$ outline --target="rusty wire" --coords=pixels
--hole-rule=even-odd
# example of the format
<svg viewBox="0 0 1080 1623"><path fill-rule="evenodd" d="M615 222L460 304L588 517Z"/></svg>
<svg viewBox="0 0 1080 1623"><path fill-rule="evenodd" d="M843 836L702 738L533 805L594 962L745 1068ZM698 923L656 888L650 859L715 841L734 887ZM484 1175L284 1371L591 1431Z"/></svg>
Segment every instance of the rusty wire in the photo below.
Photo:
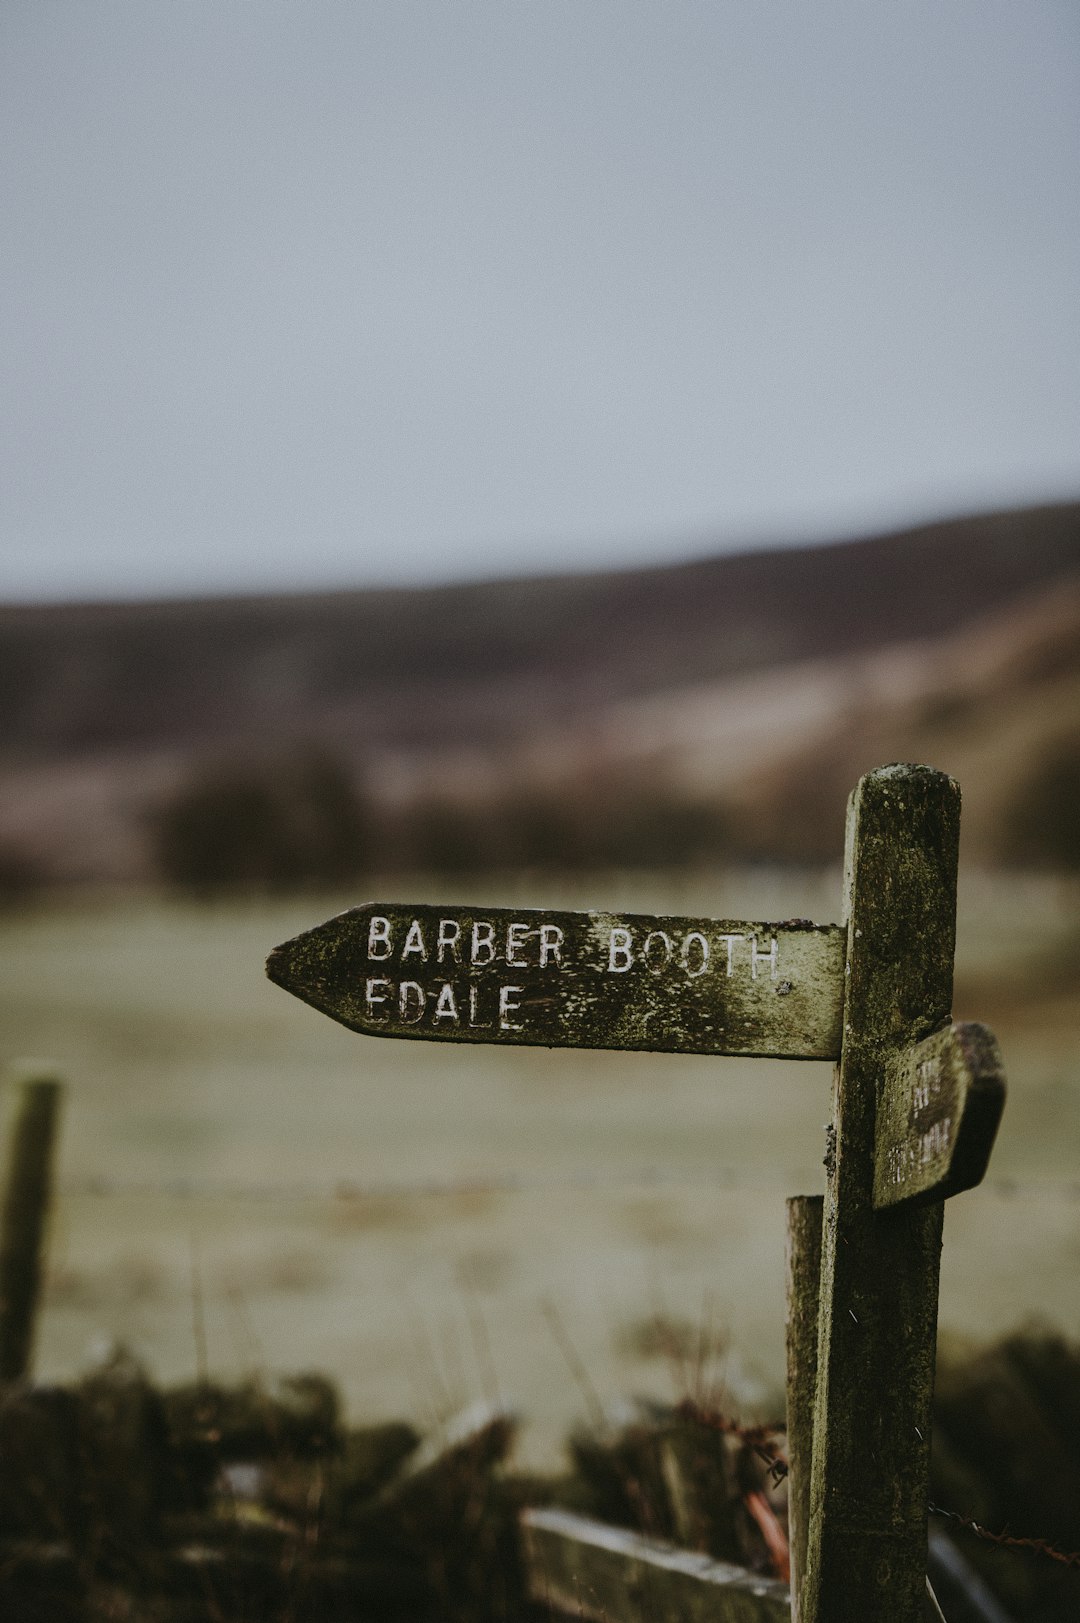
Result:
<svg viewBox="0 0 1080 1623"><path fill-rule="evenodd" d="M676 1411L679 1417L720 1433L737 1437L761 1459L775 1484L785 1479L789 1472L788 1462L772 1440L781 1427L766 1425L745 1425L688 1398L680 1402ZM997 1547L1027 1551L1071 1568L1080 1568L1080 1551L1065 1552L1048 1539L1013 1535L1006 1530L996 1534L968 1517L930 1502L927 1507L929 1514L945 1519L965 1529L981 1540Z"/></svg>
<svg viewBox="0 0 1080 1623"><path fill-rule="evenodd" d="M733 1420L715 1409L703 1406L691 1398L685 1398L677 1405L676 1412L679 1418L726 1435L735 1436L765 1464L774 1483L784 1480L789 1472L788 1463L771 1439L783 1428L774 1425L760 1424L746 1425Z"/></svg>
<svg viewBox="0 0 1080 1623"><path fill-rule="evenodd" d="M1063 1552L1050 1541L1040 1538L1014 1536L1006 1530L999 1533L993 1533L970 1518L931 1503L927 1506L930 1514L941 1517L962 1527L983 1541L999 1547L1028 1551L1045 1557L1068 1567L1080 1568L1080 1552Z"/></svg>

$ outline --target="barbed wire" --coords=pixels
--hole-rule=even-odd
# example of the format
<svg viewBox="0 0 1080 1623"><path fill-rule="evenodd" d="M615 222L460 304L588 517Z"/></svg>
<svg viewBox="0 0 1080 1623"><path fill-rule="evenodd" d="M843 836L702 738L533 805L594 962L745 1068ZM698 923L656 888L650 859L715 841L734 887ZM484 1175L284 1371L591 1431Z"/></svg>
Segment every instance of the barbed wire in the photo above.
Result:
<svg viewBox="0 0 1080 1623"><path fill-rule="evenodd" d="M809 1169L795 1169L781 1177L774 1169L721 1166L692 1173L653 1165L614 1171L581 1168L559 1173L502 1173L405 1179L251 1180L177 1177L130 1179L95 1174L61 1180L57 1192L63 1198L118 1199L236 1200L253 1202L327 1202L375 1199L513 1195L562 1191L599 1192L634 1187L743 1193L784 1194L797 1185L815 1181ZM1024 1181L998 1177L979 1185L979 1193L1002 1201L1080 1203L1080 1180Z"/></svg>
<svg viewBox="0 0 1080 1623"><path fill-rule="evenodd" d="M679 1417L704 1428L736 1437L763 1462L774 1485L780 1484L789 1474L789 1464L774 1439L784 1430L781 1426L770 1424L747 1424L738 1422L710 1407L701 1404L689 1397L677 1404L676 1412Z"/></svg>
<svg viewBox="0 0 1080 1623"><path fill-rule="evenodd" d="M1063 1552L1049 1540L1039 1538L1015 1536L1007 1532L993 1533L970 1518L930 1503L928 1507L929 1513L959 1525L983 1541L1004 1548L1029 1551L1070 1567L1080 1568L1080 1552Z"/></svg>
<svg viewBox="0 0 1080 1623"><path fill-rule="evenodd" d="M781 1426L774 1424L746 1424L738 1422L721 1411L687 1397L677 1405L676 1412L680 1418L710 1430L736 1437L761 1460L775 1485L789 1476L789 1463L777 1440L784 1434ZM1080 1551L1070 1552L1062 1550L1050 1540L1037 1537L1012 1535L1007 1529L995 1534L972 1518L929 1502L927 1508L930 1515L942 1518L961 1527L983 1541L998 1547L1035 1554L1071 1568L1080 1568Z"/></svg>
<svg viewBox="0 0 1080 1623"><path fill-rule="evenodd" d="M790 1469L788 1461L776 1439L784 1435L782 1426L769 1424L743 1424L712 1407L686 1397L677 1405L676 1412L679 1417L705 1428L736 1437L761 1460L774 1484L778 1484L788 1477ZM981 1540L997 1547L1039 1555L1069 1568L1080 1568L1080 1551L1070 1552L1062 1550L1050 1540L1038 1537L1012 1535L1007 1529L995 1534L970 1517L928 1502L928 1513L959 1526Z"/></svg>

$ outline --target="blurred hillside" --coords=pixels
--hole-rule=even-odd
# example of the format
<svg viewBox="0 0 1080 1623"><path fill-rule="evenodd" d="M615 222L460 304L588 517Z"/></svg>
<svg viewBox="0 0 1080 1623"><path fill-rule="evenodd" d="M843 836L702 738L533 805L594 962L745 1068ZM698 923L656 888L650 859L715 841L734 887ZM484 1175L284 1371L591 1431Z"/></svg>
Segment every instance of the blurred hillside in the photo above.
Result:
<svg viewBox="0 0 1080 1623"><path fill-rule="evenodd" d="M862 770L892 759L922 759L956 773L965 788L965 856L976 861L1080 865L1080 838L1071 809L1080 790L1080 503L962 519L862 541L762 552L615 574L313 596L0 609L0 863L10 888L37 878L145 880L163 868L181 881L316 882L363 869L658 863L715 858L837 859L847 791Z"/></svg>

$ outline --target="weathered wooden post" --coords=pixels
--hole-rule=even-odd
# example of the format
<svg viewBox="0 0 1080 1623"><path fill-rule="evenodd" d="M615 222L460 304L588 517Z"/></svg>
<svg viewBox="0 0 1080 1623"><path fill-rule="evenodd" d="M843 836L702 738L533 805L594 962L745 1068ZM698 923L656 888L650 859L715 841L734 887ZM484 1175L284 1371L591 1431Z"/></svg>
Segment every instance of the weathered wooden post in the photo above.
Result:
<svg viewBox="0 0 1080 1623"><path fill-rule="evenodd" d="M1003 1102L1003 1081L992 1039L980 1028L950 1028L960 801L956 782L925 767L892 766L863 777L849 805L845 870L846 953L843 1040L837 1075L822 1240L819 1334L806 1572L798 1604L803 1623L917 1623L925 1598L927 1499L943 1199L982 1178Z"/></svg>
<svg viewBox="0 0 1080 1623"><path fill-rule="evenodd" d="M959 800L953 780L922 766L892 766L867 775L856 788L849 813L844 926L634 915L373 905L348 911L274 949L266 965L272 980L353 1030L380 1037L838 1060L826 1199L790 1203L788 1337L792 1459L792 1549L801 1623L914 1623L924 1603L928 1464L942 1201L982 1179L1001 1112L1005 1087L993 1038L980 1026L950 1026ZM568 1545L580 1546L580 1571L632 1561L647 1567L658 1604L671 1586L656 1574L678 1569L680 1582L702 1587L701 1617L772 1617L776 1594L736 1584L636 1542L632 1554L607 1533L550 1525L538 1511L528 1523L547 1580L565 1586ZM635 1592L622 1567L605 1593Z"/></svg>
<svg viewBox="0 0 1080 1623"><path fill-rule="evenodd" d="M791 1595L793 1623L800 1623L799 1599L806 1561L810 1505L810 1478L817 1368L822 1219L823 1201L821 1196L792 1197L787 1201L786 1318L788 1502Z"/></svg>
<svg viewBox="0 0 1080 1623"><path fill-rule="evenodd" d="M11 1085L6 1138L7 1145L0 1219L0 1380L21 1379L29 1370L33 1341L35 1315L40 1288L43 1240L50 1205L52 1154L61 1088L57 1078L30 1067Z"/></svg>

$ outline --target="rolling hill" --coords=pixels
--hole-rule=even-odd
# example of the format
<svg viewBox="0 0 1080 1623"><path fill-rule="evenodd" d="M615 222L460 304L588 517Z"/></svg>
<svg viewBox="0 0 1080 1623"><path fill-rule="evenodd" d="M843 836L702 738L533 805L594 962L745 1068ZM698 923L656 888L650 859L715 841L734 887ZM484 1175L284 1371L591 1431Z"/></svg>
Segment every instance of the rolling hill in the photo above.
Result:
<svg viewBox="0 0 1080 1623"><path fill-rule="evenodd" d="M0 607L0 838L11 858L63 879L142 879L152 872L151 815L209 762L273 762L316 747L344 765L391 819L426 795L474 805L501 793L571 798L599 770L621 788L721 805L734 848L743 854L815 857L834 851L846 790L866 765L917 757L958 771L969 793L968 844L979 857L1028 859L1022 835L1024 792L1074 747L1080 723L1080 503L963 518L862 540L723 556L657 569L416 589L148 603Z"/></svg>

